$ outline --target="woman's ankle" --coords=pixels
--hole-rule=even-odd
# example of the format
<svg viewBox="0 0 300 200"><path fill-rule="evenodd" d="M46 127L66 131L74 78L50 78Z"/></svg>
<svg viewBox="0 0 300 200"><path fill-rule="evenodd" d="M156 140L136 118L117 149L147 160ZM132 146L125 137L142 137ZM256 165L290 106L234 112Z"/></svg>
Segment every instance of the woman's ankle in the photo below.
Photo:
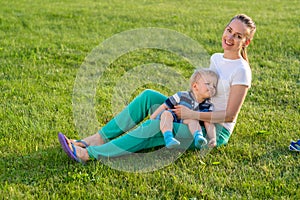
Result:
<svg viewBox="0 0 300 200"><path fill-rule="evenodd" d="M90 159L87 149L77 146L76 147L77 153L77 157L84 162L86 162Z"/></svg>
<svg viewBox="0 0 300 200"><path fill-rule="evenodd" d="M105 143L100 134L99 133L95 133L95 134L84 139L83 140L90 146L99 146Z"/></svg>

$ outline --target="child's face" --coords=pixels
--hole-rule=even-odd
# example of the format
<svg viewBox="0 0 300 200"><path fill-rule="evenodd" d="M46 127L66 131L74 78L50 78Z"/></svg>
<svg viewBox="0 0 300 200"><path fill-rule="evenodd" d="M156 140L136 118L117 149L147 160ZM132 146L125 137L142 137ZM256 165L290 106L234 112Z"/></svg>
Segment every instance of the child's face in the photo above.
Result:
<svg viewBox="0 0 300 200"><path fill-rule="evenodd" d="M216 94L217 80L215 77L208 75L204 76L202 76L198 81L193 84L193 90L195 97L196 95L197 100L201 100L212 97L213 96Z"/></svg>

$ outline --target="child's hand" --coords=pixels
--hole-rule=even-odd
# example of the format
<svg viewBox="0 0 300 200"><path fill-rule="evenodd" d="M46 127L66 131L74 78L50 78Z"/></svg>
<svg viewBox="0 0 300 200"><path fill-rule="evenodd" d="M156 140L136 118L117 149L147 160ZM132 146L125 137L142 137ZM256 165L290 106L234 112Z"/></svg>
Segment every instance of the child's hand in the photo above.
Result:
<svg viewBox="0 0 300 200"><path fill-rule="evenodd" d="M155 119L156 118L156 114L152 114L150 117L150 119Z"/></svg>
<svg viewBox="0 0 300 200"><path fill-rule="evenodd" d="M179 119L195 119L199 120L197 119L198 117L198 112L199 114L198 110L197 112L194 111L183 105L177 105L173 107L175 108L173 109L171 109L176 115ZM196 112L196 116L195 115Z"/></svg>
<svg viewBox="0 0 300 200"><path fill-rule="evenodd" d="M213 138L209 141L208 146L212 148L216 147L216 138Z"/></svg>
<svg viewBox="0 0 300 200"><path fill-rule="evenodd" d="M154 119L163 111L168 109L168 107L164 104L163 104L159 107L158 108L158 109L154 111L154 112L150 117L150 119Z"/></svg>

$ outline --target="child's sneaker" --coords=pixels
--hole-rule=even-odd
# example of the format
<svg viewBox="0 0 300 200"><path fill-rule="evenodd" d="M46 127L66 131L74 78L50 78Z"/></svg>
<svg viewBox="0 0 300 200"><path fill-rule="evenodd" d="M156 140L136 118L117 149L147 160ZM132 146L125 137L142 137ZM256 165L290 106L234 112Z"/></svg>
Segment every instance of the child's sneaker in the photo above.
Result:
<svg viewBox="0 0 300 200"><path fill-rule="evenodd" d="M171 131L167 131L163 134L166 146L166 147L170 149L180 145L180 142L173 137L173 133Z"/></svg>
<svg viewBox="0 0 300 200"><path fill-rule="evenodd" d="M174 138L169 138L166 142L166 147L170 149L171 149L175 147L180 145L180 142Z"/></svg>
<svg viewBox="0 0 300 200"><path fill-rule="evenodd" d="M196 133L195 133L194 137L195 143L195 147L199 149L206 145L207 143L207 141L205 137L203 137L202 133L198 132Z"/></svg>
<svg viewBox="0 0 300 200"><path fill-rule="evenodd" d="M289 148L290 151L295 151L300 152L300 140L296 141L298 142L293 141L290 143Z"/></svg>

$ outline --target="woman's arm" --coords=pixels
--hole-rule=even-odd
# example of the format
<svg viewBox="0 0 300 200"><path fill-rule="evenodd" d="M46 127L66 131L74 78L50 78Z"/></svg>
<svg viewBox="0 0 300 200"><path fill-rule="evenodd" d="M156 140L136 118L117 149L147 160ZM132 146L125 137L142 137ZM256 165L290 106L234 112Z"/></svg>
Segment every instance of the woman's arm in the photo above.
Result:
<svg viewBox="0 0 300 200"><path fill-rule="evenodd" d="M168 109L169 108L165 105L167 104L163 104L159 107L158 107L150 117L150 119L155 119L157 115L163 111Z"/></svg>
<svg viewBox="0 0 300 200"><path fill-rule="evenodd" d="M232 122L237 116L244 101L247 94L248 88L248 86L242 85L232 85L230 89L229 97L228 101L227 108L225 111L203 112L192 111L186 107L181 105L177 106L173 110L178 117L182 119L193 119L210 122L213 123Z"/></svg>

